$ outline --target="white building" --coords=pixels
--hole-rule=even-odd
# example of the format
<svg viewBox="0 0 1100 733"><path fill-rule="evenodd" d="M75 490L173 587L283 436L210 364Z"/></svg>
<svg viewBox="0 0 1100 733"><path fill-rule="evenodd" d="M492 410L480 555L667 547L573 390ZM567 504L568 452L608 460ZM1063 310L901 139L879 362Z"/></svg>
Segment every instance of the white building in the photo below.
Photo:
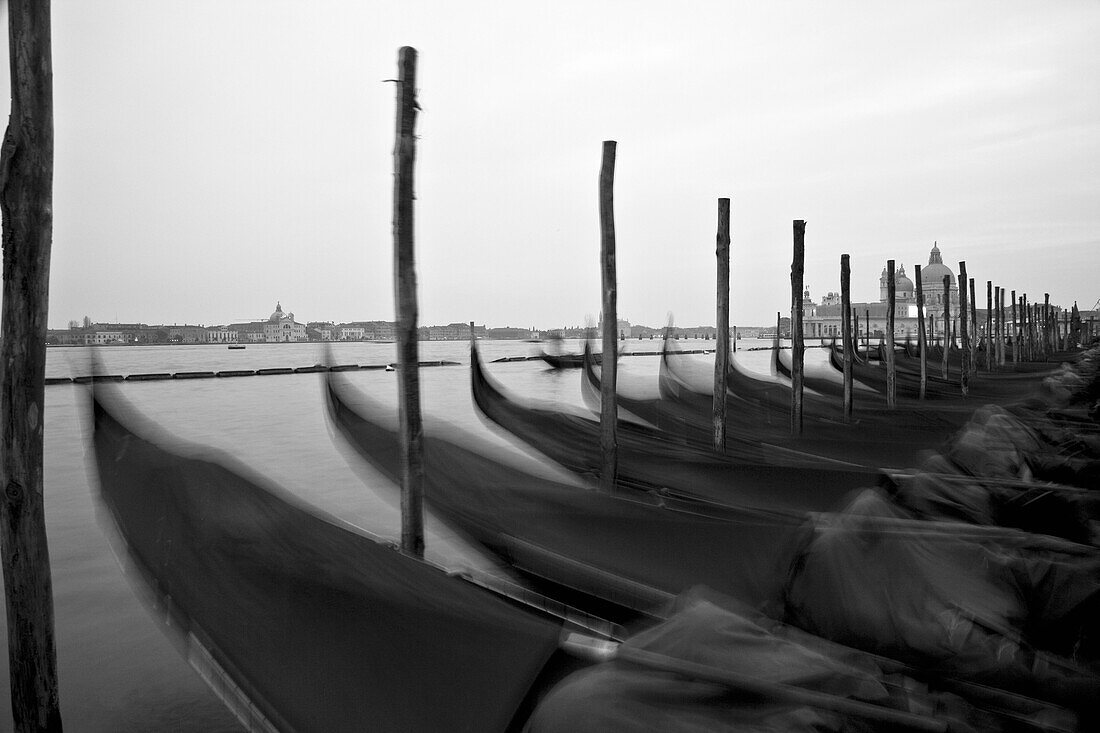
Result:
<svg viewBox="0 0 1100 733"><path fill-rule="evenodd" d="M276 309L263 325L264 340L270 343L307 341L306 325L295 322L293 313L283 313L281 303L277 302Z"/></svg>

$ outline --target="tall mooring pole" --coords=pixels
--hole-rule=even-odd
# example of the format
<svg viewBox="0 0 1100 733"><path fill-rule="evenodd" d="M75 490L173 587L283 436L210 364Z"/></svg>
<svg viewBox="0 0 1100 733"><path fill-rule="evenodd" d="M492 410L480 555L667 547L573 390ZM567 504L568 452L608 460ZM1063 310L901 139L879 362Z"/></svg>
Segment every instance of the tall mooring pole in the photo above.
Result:
<svg viewBox="0 0 1100 733"><path fill-rule="evenodd" d="M395 302L397 318L395 332L397 343L401 462L402 551L416 557L424 557L423 498L424 472L422 457L422 423L420 407L418 341L417 325L418 311L414 249L414 197L415 127L417 115L416 86L417 51L410 46L399 49L397 93L396 142L394 152L394 206L393 223Z"/></svg>
<svg viewBox="0 0 1100 733"><path fill-rule="evenodd" d="M960 273L959 277L960 291L960 320L962 361L960 379L961 392L963 396L968 395L969 380L971 367L970 362L970 346L968 322L969 314L966 285L967 281L966 265L965 261L959 261Z"/></svg>
<svg viewBox="0 0 1100 733"><path fill-rule="evenodd" d="M915 265L915 279L918 328L918 341L920 357L920 368L919 399L924 400L926 396L927 384L927 338L924 311L924 299L920 265Z"/></svg>
<svg viewBox="0 0 1100 733"><path fill-rule="evenodd" d="M9 671L14 731L61 731L51 574L43 503L43 440L45 351L52 230L52 195L54 144L50 2L46 0L8 0L11 111L0 154L0 206L3 230L3 276L0 330L0 476L4 489L0 507L0 544L6 600Z"/></svg>
<svg viewBox="0 0 1100 733"><path fill-rule="evenodd" d="M726 382L730 359L729 332L730 238L730 198L718 198L718 222L716 240L717 282L716 345L714 375L713 414L713 446L716 451L724 452L726 443Z"/></svg>
<svg viewBox="0 0 1100 733"><path fill-rule="evenodd" d="M841 295L842 309L841 313L842 329L842 343L844 352L843 365L843 412L845 420L850 420L852 416L853 400L852 367L853 361L853 336L851 326L852 315L850 293L850 254L841 254Z"/></svg>
<svg viewBox="0 0 1100 733"><path fill-rule="evenodd" d="M601 445L602 455L601 488L608 493L613 492L617 478L617 308L616 243L613 201L614 178L616 155L616 141L604 141L599 179L599 214L601 233L602 312L601 415Z"/></svg>
<svg viewBox="0 0 1100 733"><path fill-rule="evenodd" d="M993 281L987 279L986 284L986 336L985 340L986 346L986 371L989 372L993 371Z"/></svg>
<svg viewBox="0 0 1100 733"><path fill-rule="evenodd" d="M950 285L950 277L946 275L943 278L943 296L944 318L944 340L943 357L941 367L942 378L946 381L949 375L949 364L948 360L951 343L951 312Z"/></svg>
<svg viewBox="0 0 1100 733"><path fill-rule="evenodd" d="M896 285L895 260L891 259L887 263L887 315L885 333L885 349L887 392L887 406L893 409L896 405L896 370L894 348L895 311L896 303Z"/></svg>
<svg viewBox="0 0 1100 733"><path fill-rule="evenodd" d="M805 234L806 222L802 220L793 220L793 255L791 273L791 281L792 303L791 307L792 371L792 392L791 431L792 435L801 435L803 426L802 408L803 404L803 371L804 359L803 336L803 294L804 282Z"/></svg>

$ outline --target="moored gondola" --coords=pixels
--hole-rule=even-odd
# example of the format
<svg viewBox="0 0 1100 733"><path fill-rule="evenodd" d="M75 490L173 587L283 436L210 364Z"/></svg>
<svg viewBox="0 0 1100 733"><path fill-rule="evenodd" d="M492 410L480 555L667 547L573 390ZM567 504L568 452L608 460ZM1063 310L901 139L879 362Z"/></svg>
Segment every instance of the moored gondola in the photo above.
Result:
<svg viewBox="0 0 1100 733"><path fill-rule="evenodd" d="M900 658L907 668L960 688L976 684L1011 688L1016 692L1080 708L1099 681L1091 670L1065 654L1091 629L1088 610L1098 594L1096 549L1018 530L943 522L916 521L877 491L868 491L846 511L824 515L732 509L677 500L641 502L634 493L610 495L587 488L526 480L512 469L497 469L484 448L461 448L447 439L425 439L426 498L449 521L528 572L609 599L675 593L699 578L755 608L770 608L772 618L789 618L832 639L844 638L846 644ZM366 459L392 476L394 435L387 428L347 403L346 386L330 386L336 424ZM1059 619L1032 617L1011 599L1044 596L1057 604ZM953 635L949 627L929 623L941 611L970 629L964 636ZM990 653L1009 638L1022 653L994 662ZM1046 568L1026 581L1018 568ZM1006 694L982 687L988 693L1004 703ZM1050 649L1035 647L1030 635L1049 644ZM924 607L912 607L915 598L924 598Z"/></svg>
<svg viewBox="0 0 1100 733"><path fill-rule="evenodd" d="M579 711L595 712L610 700L616 729L676 731L697 730L701 720L721 728L766 719L772 729L788 730L810 717L819 731L848 729L946 731L947 725L927 713L955 698L946 692L920 690L892 661L846 649L769 621L745 606L710 592L694 593L679 599L664 621L622 643L531 605L532 597L502 596L475 582L403 554L248 477L225 456L195 457L161 447L124 425L115 413L126 412L115 398L110 409L96 399L94 445L103 502L112 519L124 556L152 600L152 607L189 660L250 731L402 730L551 731L606 730L606 708L575 723ZM657 710L642 713L653 697L641 692L656 685L663 691ZM951 714L960 721L986 711L955 704Z"/></svg>
<svg viewBox="0 0 1100 733"><path fill-rule="evenodd" d="M563 629L606 637L611 630L564 619L569 610L554 604L533 605L517 592L509 596L407 555L298 501L250 474L224 454L187 455L161 447L122 422L122 412L148 436L160 433L115 397L109 410L102 398L94 401L94 449L102 503L110 516L121 552L162 625L188 659L249 730L273 731L396 730L506 730L531 701L527 697L540 680L573 667L558 649Z"/></svg>

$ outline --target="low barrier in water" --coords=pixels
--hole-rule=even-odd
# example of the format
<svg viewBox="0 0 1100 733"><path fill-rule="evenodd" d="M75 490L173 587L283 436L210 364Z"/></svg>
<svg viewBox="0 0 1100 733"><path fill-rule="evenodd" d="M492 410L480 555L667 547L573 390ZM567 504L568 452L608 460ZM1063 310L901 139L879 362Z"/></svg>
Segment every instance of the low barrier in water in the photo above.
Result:
<svg viewBox="0 0 1100 733"><path fill-rule="evenodd" d="M73 384L89 384L95 382L149 381L180 379L197 379L281 375L329 372L343 372L361 370L393 370L395 364L383 364L369 365L347 364L329 366L316 364L296 368L286 367L264 368L253 370L193 371L175 372L139 373L128 375L111 374L107 375L89 375L73 377L45 377L44 385ZM460 366L460 362L439 360L441 361L423 361L418 364L422 367L447 366Z"/></svg>

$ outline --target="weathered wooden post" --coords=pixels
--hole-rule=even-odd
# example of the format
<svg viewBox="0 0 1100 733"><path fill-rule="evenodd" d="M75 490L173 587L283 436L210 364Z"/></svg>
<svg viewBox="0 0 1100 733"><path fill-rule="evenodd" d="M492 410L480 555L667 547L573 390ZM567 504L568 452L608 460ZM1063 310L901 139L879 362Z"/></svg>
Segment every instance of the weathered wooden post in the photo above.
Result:
<svg viewBox="0 0 1100 733"><path fill-rule="evenodd" d="M986 337L982 342L986 344L986 371L989 372L993 370L993 307L993 281L987 279L986 284Z"/></svg>
<svg viewBox="0 0 1100 733"><path fill-rule="evenodd" d="M871 325L869 309L865 309L864 328L865 337L864 341L865 353L869 355L870 349L870 345Z"/></svg>
<svg viewBox="0 0 1100 733"><path fill-rule="evenodd" d="M918 341L920 357L920 376L919 399L924 400L926 396L927 378L927 338L925 326L924 297L921 276L921 265L915 265L915 277L918 330Z"/></svg>
<svg viewBox="0 0 1100 733"><path fill-rule="evenodd" d="M998 309L998 319L1000 330L998 340L998 365L1003 368L1005 364L1005 353L1007 338L1007 328L1005 318L1005 304L1006 289L999 288L997 311Z"/></svg>
<svg viewBox="0 0 1100 733"><path fill-rule="evenodd" d="M617 306L616 241L613 202L614 175L617 145L615 141L604 141L599 179L599 213L601 234L602 308L603 315L601 381L601 447L602 453L601 488L610 494L615 488L617 477L617 348L616 340Z"/></svg>
<svg viewBox="0 0 1100 733"><path fill-rule="evenodd" d="M1001 344L1001 322L1000 318L1001 314L1000 308L1001 290L1001 286L994 286L994 313L993 317L994 331L994 361L997 368L1002 365L1001 355L1002 351Z"/></svg>
<svg viewBox="0 0 1100 733"><path fill-rule="evenodd" d="M717 279L717 316L713 408L713 446L716 451L724 452L726 441L726 388L730 357L729 342L729 296L730 274L730 198L718 198L718 223L716 239Z"/></svg>
<svg viewBox="0 0 1100 733"><path fill-rule="evenodd" d="M959 261L960 273L959 277L960 289L960 312L959 321L961 332L961 352L962 361L960 379L961 394L967 396L970 373L970 358L968 321L969 313L966 288L967 278L965 261Z"/></svg>
<svg viewBox="0 0 1100 733"><path fill-rule="evenodd" d="M896 370L894 348L894 339L896 288L895 261L891 258L887 263L887 308L885 334L885 351L887 382L887 406L893 409L896 405Z"/></svg>
<svg viewBox="0 0 1100 733"><path fill-rule="evenodd" d="M977 374L977 345L979 340L975 290L975 278L969 278L968 284L969 290L970 312L972 334L971 345L970 364L973 372ZM968 283L963 283L964 287Z"/></svg>
<svg viewBox="0 0 1100 733"><path fill-rule="evenodd" d="M801 435L803 424L802 413L803 391L803 372L804 360L802 327L803 317L804 260L805 248L804 241L806 224L805 220L793 220L793 255L791 273L791 285L792 299L791 303L792 377L792 395L791 428L792 435Z"/></svg>
<svg viewBox="0 0 1100 733"><path fill-rule="evenodd" d="M1043 328L1043 351L1044 359L1048 358L1052 350L1050 334L1050 314L1049 293L1045 293L1044 298L1042 328Z"/></svg>
<svg viewBox="0 0 1100 733"><path fill-rule="evenodd" d="M394 151L394 207L393 224L396 319L395 328L398 357L399 414L401 439L401 467L402 551L416 557L424 557L423 502L424 469L422 459L422 423L420 407L417 321L418 317L414 245L414 172L416 137L415 130L418 106L416 95L417 51L411 47L402 47L399 51L397 89L396 145Z"/></svg>
<svg viewBox="0 0 1100 733"><path fill-rule="evenodd" d="M1029 307L1027 294L1025 293L1020 296L1021 302L1021 314L1020 314L1022 335L1021 347L1024 349L1026 361L1032 361L1033 357L1031 340L1029 314Z"/></svg>
<svg viewBox="0 0 1100 733"><path fill-rule="evenodd" d="M852 316L850 294L850 254L841 254L841 289L842 311L841 310L843 357L843 412L845 420L850 420L852 415L853 401L852 366L853 354L852 355L853 343L850 325Z"/></svg>
<svg viewBox="0 0 1100 733"><path fill-rule="evenodd" d="M1037 304L1030 302L1028 304L1028 328L1029 350L1031 355L1031 359L1035 361L1039 361L1040 351L1038 342L1037 317Z"/></svg>
<svg viewBox="0 0 1100 733"><path fill-rule="evenodd" d="M1039 348L1037 326L1036 322L1038 306L1033 302L1027 301L1027 309L1029 349L1032 360L1039 361Z"/></svg>
<svg viewBox="0 0 1100 733"><path fill-rule="evenodd" d="M1020 361L1019 346L1019 325L1017 319L1017 301L1016 290L1011 290L1011 336L1012 340L1011 345L1011 356L1014 367Z"/></svg>
<svg viewBox="0 0 1100 733"><path fill-rule="evenodd" d="M45 348L52 232L52 191L54 142L50 5L49 1L11 0L8 7L11 110L0 154L0 207L3 224L3 277L0 328L0 479L5 489L0 504L0 535L6 603L10 688L14 731L61 731L51 576L43 497L43 443Z"/></svg>
<svg viewBox="0 0 1100 733"><path fill-rule="evenodd" d="M943 289L944 343L942 365L941 367L942 377L946 382L949 376L949 365L948 360L950 348L951 322L950 275L943 275Z"/></svg>

